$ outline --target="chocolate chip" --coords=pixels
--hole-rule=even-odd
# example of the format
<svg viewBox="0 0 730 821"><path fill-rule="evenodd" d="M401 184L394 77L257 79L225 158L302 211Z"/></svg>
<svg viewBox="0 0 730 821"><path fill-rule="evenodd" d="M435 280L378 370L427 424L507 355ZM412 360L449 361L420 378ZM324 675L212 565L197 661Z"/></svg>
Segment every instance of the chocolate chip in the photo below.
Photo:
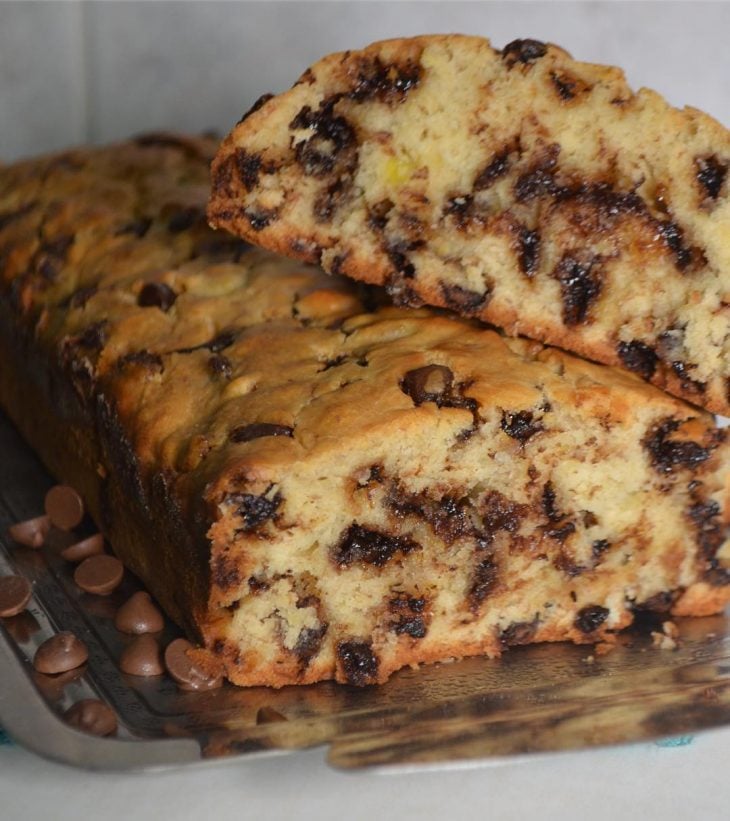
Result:
<svg viewBox="0 0 730 821"><path fill-rule="evenodd" d="M332 550L332 559L341 567L346 567L356 563L362 563L382 567L386 564L398 553L405 555L421 547L418 543L405 536L397 536L364 527L355 522L348 527L341 535L337 543Z"/></svg>
<svg viewBox="0 0 730 821"><path fill-rule="evenodd" d="M257 111L267 102L275 96L270 93L265 93L258 98L253 104L241 117L238 122L239 125L246 120L250 115Z"/></svg>
<svg viewBox="0 0 730 821"><path fill-rule="evenodd" d="M321 101L317 111L313 112L310 106L304 106L290 123L290 130L308 130L314 133L308 139L298 142L295 147L295 154L306 175L319 177L332 173L336 165L343 171L348 170L356 156L355 149L357 142L354 130L345 118L334 114L334 106L339 98L335 96Z"/></svg>
<svg viewBox="0 0 730 821"><path fill-rule="evenodd" d="M474 182L473 188L475 192L485 190L491 186L496 180L504 176L509 169L510 163L509 157L513 149L508 147L496 154L482 170L477 175Z"/></svg>
<svg viewBox="0 0 730 821"><path fill-rule="evenodd" d="M60 554L65 560L72 562L80 562L89 557L103 553L104 549L104 538L102 534L98 533L74 543L63 549Z"/></svg>
<svg viewBox="0 0 730 821"><path fill-rule="evenodd" d="M219 376L227 380L230 380L232 376L232 363L227 357L221 354L215 354L208 359L208 368L214 375Z"/></svg>
<svg viewBox="0 0 730 821"><path fill-rule="evenodd" d="M714 500L707 501L696 501L689 507L687 514L694 525L697 532L697 540L701 549L703 556L711 562L713 567L717 567L716 553L725 541L725 535L720 518L721 514L720 505Z"/></svg>
<svg viewBox="0 0 730 821"><path fill-rule="evenodd" d="M25 578L15 575L7 575L5 576L0 576L0 617L5 618L16 616L25 609L32 595L32 589L31 585Z"/></svg>
<svg viewBox="0 0 730 821"><path fill-rule="evenodd" d="M405 595L401 595L389 601L389 608L395 617L391 624L390 629L398 635L407 635L418 640L426 636L427 628L423 614L426 600L422 597L412 597Z"/></svg>
<svg viewBox="0 0 730 821"><path fill-rule="evenodd" d="M57 634L48 639L38 647L33 660L33 666L40 673L53 675L77 668L86 662L88 658L88 650L85 644L71 632L65 631Z"/></svg>
<svg viewBox="0 0 730 821"><path fill-rule="evenodd" d="M530 411L521 411L517 412L502 412L501 429L508 435L523 444L533 436L543 430L543 424L539 421L534 421L533 413Z"/></svg>
<svg viewBox="0 0 730 821"><path fill-rule="evenodd" d="M706 390L706 383L692 379L687 372L696 367L695 365L690 365L680 360L675 360L671 362L671 369L681 381L681 389L687 391L692 391L703 394Z"/></svg>
<svg viewBox="0 0 730 821"><path fill-rule="evenodd" d="M721 162L717 156L710 156L702 158L696 158L695 163L697 168L696 177L697 181L704 190L705 195L715 201L719 196L728 173L728 164Z"/></svg>
<svg viewBox="0 0 730 821"><path fill-rule="evenodd" d="M258 184L260 171L261 171L263 162L260 154L249 153L244 148L235 148L234 154L238 175L246 191L250 192Z"/></svg>
<svg viewBox="0 0 730 821"><path fill-rule="evenodd" d="M277 437L281 436L288 437L293 437L293 428L288 426L270 423L256 423L237 427L231 430L229 434L229 440L236 443L242 443L265 437Z"/></svg>
<svg viewBox="0 0 730 821"><path fill-rule="evenodd" d="M517 503L509 499L498 491L492 490L487 493L479 506L484 531L490 536L500 531L514 533L519 529L521 521L527 514L529 509L528 505Z"/></svg>
<svg viewBox="0 0 730 821"><path fill-rule="evenodd" d="M237 514L243 519L243 532L249 532L253 531L265 522L276 517L276 513L282 501L281 495L277 492L272 498L265 495L243 494L232 494L228 499L237 505Z"/></svg>
<svg viewBox="0 0 730 821"><path fill-rule="evenodd" d="M681 228L675 223L671 221L665 221L658 224L658 235L663 238L668 248L674 253L676 267L681 271L688 268L698 254L684 244L684 234Z"/></svg>
<svg viewBox="0 0 730 821"><path fill-rule="evenodd" d="M36 549L42 547L50 529L51 525L50 519L47 515L43 515L11 525L8 529L8 534L12 540L22 545Z"/></svg>
<svg viewBox="0 0 730 821"><path fill-rule="evenodd" d="M648 345L638 340L633 340L630 342L620 342L617 347L617 352L624 365L630 370L636 373L646 380L650 380L655 372L659 359L654 349Z"/></svg>
<svg viewBox="0 0 730 821"><path fill-rule="evenodd" d="M478 561L473 571L470 585L467 595L470 607L473 611L477 610L486 597L494 590L498 582L498 567L493 557L488 555Z"/></svg>
<svg viewBox="0 0 730 821"><path fill-rule="evenodd" d="M415 268L406 255L400 248L389 246L387 250L387 254L393 265L396 273L406 280L415 278Z"/></svg>
<svg viewBox="0 0 730 821"><path fill-rule="evenodd" d="M232 345L235 341L236 337L236 333L233 331L223 331L207 344L207 346L212 353L217 353Z"/></svg>
<svg viewBox="0 0 730 821"><path fill-rule="evenodd" d="M292 649L292 653L297 657L302 667L308 666L312 659L318 654L322 644L323 639L328 629L328 624L323 624L315 628L303 628L298 635L296 643Z"/></svg>
<svg viewBox="0 0 730 821"><path fill-rule="evenodd" d="M670 418L654 426L642 443L649 452L652 464L659 471L665 473L672 473L676 467L688 468L692 470L710 457L710 450L692 441L676 441L669 439L670 435L680 427L681 422Z"/></svg>
<svg viewBox="0 0 730 821"><path fill-rule="evenodd" d="M152 602L150 595L145 591L139 591L131 596L117 611L114 622L116 629L127 634L139 635L149 633L155 633L161 631L164 626L164 619L160 611Z"/></svg>
<svg viewBox="0 0 730 821"><path fill-rule="evenodd" d="M500 632L499 637L500 641L503 645L508 647L528 644L532 642L540 621L536 619L530 622L514 622Z"/></svg>
<svg viewBox="0 0 730 821"><path fill-rule="evenodd" d="M524 64L528 64L544 56L547 52L547 45L540 41L532 39L517 39L512 41L503 48L500 55L510 69L518 62Z"/></svg>
<svg viewBox="0 0 730 821"><path fill-rule="evenodd" d="M278 218L278 212L274 209L260 209L246 209L243 213L253 230L258 232L267 227L270 223Z"/></svg>
<svg viewBox="0 0 730 821"><path fill-rule="evenodd" d="M401 65L384 63L379 56L372 58L361 57L357 63L355 83L352 90L346 95L357 102L363 102L367 100L374 99L392 104L402 102L410 91L418 85L421 77L421 68L419 64L409 61Z"/></svg>
<svg viewBox="0 0 730 821"><path fill-rule="evenodd" d="M194 650L194 646L187 640L182 637L171 642L165 650L164 657L165 664L168 672L182 690L199 691L215 689L222 685L222 673L211 673L189 657L189 651Z"/></svg>
<svg viewBox="0 0 730 821"><path fill-rule="evenodd" d="M117 729L117 719L115 713L104 703L96 699L84 699L71 706L64 714L64 720L71 726L83 732L102 737L113 735Z"/></svg>
<svg viewBox="0 0 730 821"><path fill-rule="evenodd" d="M330 221L334 213L346 203L352 186L348 177L339 177L316 197L313 206L313 215L317 223L324 223ZM332 273L338 273L333 267ZM342 259L340 259L340 266L342 263Z"/></svg>
<svg viewBox="0 0 730 821"><path fill-rule="evenodd" d="M544 532L547 536L556 540L556 541L563 542L576 531L576 527L574 523L570 521L565 521L553 527L546 528Z"/></svg>
<svg viewBox="0 0 730 821"><path fill-rule="evenodd" d="M83 518L84 512L84 506L82 498L72 487L65 485L56 485L47 492L44 503L45 511L53 525L63 530L70 530L79 525Z"/></svg>
<svg viewBox="0 0 730 821"><path fill-rule="evenodd" d="M412 399L415 405L419 406L426 402L438 402L442 397L450 393L453 382L453 373L448 367L439 365L427 365L407 372L400 383L401 390Z"/></svg>
<svg viewBox="0 0 730 821"><path fill-rule="evenodd" d="M480 311L488 302L491 294L488 289L481 293L470 290L457 285L450 285L441 281L440 286L443 299L446 307L462 315L470 316L477 315Z"/></svg>
<svg viewBox="0 0 730 821"><path fill-rule="evenodd" d="M529 230L523 227L520 231L518 240L519 244L519 251L518 260L521 271L529 278L533 277L537 272L539 264L540 242L540 236L538 230Z"/></svg>
<svg viewBox="0 0 730 821"><path fill-rule="evenodd" d="M251 593L255 594L264 591L268 590L270 588L270 584L266 581L256 577L252 576L248 578L248 586Z"/></svg>
<svg viewBox="0 0 730 821"><path fill-rule="evenodd" d="M558 192L559 188L555 180L557 161L561 150L559 144L551 144L537 157L529 168L519 176L514 185L515 196L518 202L525 203L546 195L552 195Z"/></svg>
<svg viewBox="0 0 730 821"><path fill-rule="evenodd" d="M579 610L575 620L575 625L577 629L584 633L591 633L603 624L610 614L610 610L602 606L596 605L589 605Z"/></svg>
<svg viewBox="0 0 730 821"><path fill-rule="evenodd" d="M545 514L551 522L556 522L563 518L563 514L558 509L556 505L556 495L552 484L549 480L543 487L542 500L542 506Z"/></svg>
<svg viewBox="0 0 730 821"><path fill-rule="evenodd" d="M239 568L234 559L228 557L227 554L220 554L213 558L211 564L211 571L213 583L222 590L225 590L239 586L241 581L241 576Z"/></svg>
<svg viewBox="0 0 730 821"><path fill-rule="evenodd" d="M474 199L472 195L466 194L462 194L449 198L446 202L442 212L444 217L451 216L459 229L463 229L469 224L472 219L474 206Z"/></svg>
<svg viewBox="0 0 730 821"><path fill-rule="evenodd" d="M137 300L138 307L156 307L165 312L169 311L176 300L177 296L176 292L169 286L163 283L155 282L147 282L139 292Z"/></svg>
<svg viewBox="0 0 730 821"><path fill-rule="evenodd" d="M361 641L338 642L336 653L346 681L351 685L364 686L376 682L379 664L376 656L373 651L371 642Z"/></svg>
<svg viewBox="0 0 730 821"><path fill-rule="evenodd" d="M103 554L89 557L78 566L74 574L74 581L83 591L102 596L110 595L119 585L122 581L124 570L123 564L115 557Z"/></svg>
<svg viewBox="0 0 730 821"><path fill-rule="evenodd" d="M604 539L593 541L592 546L592 553L595 558L598 558L604 554L611 546L609 540Z"/></svg>
<svg viewBox="0 0 730 821"><path fill-rule="evenodd" d="M119 666L122 672L133 676L148 677L162 675L165 671L161 656L160 648L154 636L147 634L137 636L124 650L120 657Z"/></svg>
<svg viewBox="0 0 730 821"><path fill-rule="evenodd" d="M633 609L643 612L654 613L669 613L680 594L680 591L662 591L641 602L634 605Z"/></svg>
<svg viewBox="0 0 730 821"><path fill-rule="evenodd" d="M394 203L389 199L385 199L373 204L368 207L368 223L371 228L376 231L382 231L385 227L388 220L388 216L394 207Z"/></svg>
<svg viewBox="0 0 730 821"><path fill-rule="evenodd" d="M568 74L563 73L559 74L553 71L550 74L550 78L560 98L565 101L569 101L575 98L576 94L580 91L585 89L585 84Z"/></svg>
<svg viewBox="0 0 730 821"><path fill-rule="evenodd" d="M563 305L563 320L566 325L574 325L584 322L591 305L599 295L601 288L601 281L598 275L595 258L587 262L582 262L569 255L564 255L552 275L560 282Z"/></svg>

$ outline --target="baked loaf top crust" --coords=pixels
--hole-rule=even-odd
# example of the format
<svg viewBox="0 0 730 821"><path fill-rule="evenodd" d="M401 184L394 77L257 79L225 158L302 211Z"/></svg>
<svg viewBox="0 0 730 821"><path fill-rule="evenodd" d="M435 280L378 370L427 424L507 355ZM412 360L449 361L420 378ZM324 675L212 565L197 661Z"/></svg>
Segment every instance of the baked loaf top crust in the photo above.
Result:
<svg viewBox="0 0 730 821"><path fill-rule="evenodd" d="M730 513L727 467L730 443L709 415L644 383L634 375L599 366L525 340L504 338L477 323L425 309L381 308L347 281L211 233L203 219L210 142L157 134L106 149L73 152L0 170L0 267L4 287L1 349L20 351L0 376L2 403L61 476L71 461L84 492L92 477L102 485L90 505L119 555L171 615L199 635L235 683L281 685L333 678L356 685L382 681L403 665L472 654L498 655L508 645L550 640L598 641L629 624L637 607L700 615L719 610L730 596L727 527Z"/></svg>
<svg viewBox="0 0 730 821"><path fill-rule="evenodd" d="M384 284L398 303L438 305L633 371L665 389L716 412L730 414L730 131L697 109L675 110L652 90L631 91L619 69L577 62L560 48L531 40L515 41L498 52L480 38L453 35L394 40L327 57L308 69L288 93L262 97L225 140L213 165L213 191L209 208L210 222L266 247L366 282Z"/></svg>

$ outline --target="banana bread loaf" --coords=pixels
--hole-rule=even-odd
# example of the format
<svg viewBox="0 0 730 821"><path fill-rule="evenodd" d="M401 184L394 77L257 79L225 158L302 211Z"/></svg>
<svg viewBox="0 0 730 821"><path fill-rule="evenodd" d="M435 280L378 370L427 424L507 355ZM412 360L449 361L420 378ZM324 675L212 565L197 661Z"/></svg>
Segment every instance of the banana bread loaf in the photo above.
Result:
<svg viewBox="0 0 730 821"><path fill-rule="evenodd" d="M262 98L224 141L214 165L210 221L268 248L367 282L384 284L399 303L438 305L632 371L667 390L714 411L730 416L730 131L697 109L675 110L649 89L632 93L619 69L576 62L562 49L532 40L515 41L498 52L480 37L434 36L377 43L363 50L330 55L307 70L291 90L272 99Z"/></svg>
<svg viewBox="0 0 730 821"><path fill-rule="evenodd" d="M609 639L643 608L696 616L721 610L728 598L729 440L708 415L622 371L586 362L526 340L506 339L474 322L426 310L378 306L371 292L208 230L203 216L211 142L183 137L151 135L109 148L75 151L0 169L0 400L55 475L79 489L119 557L138 575L168 613L218 657L237 684L277 686L331 679L358 685L383 681L401 666L475 654L497 655L511 645L558 640L589 642Z"/></svg>

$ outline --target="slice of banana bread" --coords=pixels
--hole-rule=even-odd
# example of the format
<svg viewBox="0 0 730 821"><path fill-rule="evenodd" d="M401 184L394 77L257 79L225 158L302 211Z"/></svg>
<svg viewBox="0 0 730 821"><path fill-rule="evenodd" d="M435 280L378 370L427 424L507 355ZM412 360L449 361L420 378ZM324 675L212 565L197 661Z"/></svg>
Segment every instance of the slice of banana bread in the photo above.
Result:
<svg viewBox="0 0 730 821"><path fill-rule="evenodd" d="M562 49L532 40L515 41L498 52L480 37L431 36L377 43L363 50L331 55L307 70L289 92L260 100L227 137L215 159L210 221L268 248L371 283L385 284L397 303L440 305L609 364L621 365L673 393L719 413L730 415L730 131L695 109L674 110L652 90L630 91L619 69L576 62Z"/></svg>
<svg viewBox="0 0 730 821"><path fill-rule="evenodd" d="M523 340L508 340L470 320L361 302L352 284L211 233L202 222L209 143L157 135L111 148L76 152L0 170L0 267L4 291L0 304L0 400L55 474L80 490L115 550L169 613L224 663L228 677L237 684L278 686L334 678L357 685L380 682L404 665L478 654L499 655L506 646L542 641L605 642L642 608L697 615L719 611L730 598L728 461L730 441L708 415L626 374Z"/></svg>

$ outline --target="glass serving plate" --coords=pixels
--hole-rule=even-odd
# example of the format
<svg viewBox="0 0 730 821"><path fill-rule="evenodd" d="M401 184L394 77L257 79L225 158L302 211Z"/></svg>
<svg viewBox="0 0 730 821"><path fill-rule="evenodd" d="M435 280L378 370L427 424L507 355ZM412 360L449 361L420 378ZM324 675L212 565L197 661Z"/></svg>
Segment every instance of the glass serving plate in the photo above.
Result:
<svg viewBox="0 0 730 821"><path fill-rule="evenodd" d="M657 624L641 624L622 635L612 652L600 656L592 647L556 644L512 648L499 661L478 658L399 671L384 685L362 689L331 683L281 689L224 687L201 693L180 691L170 677L141 678L123 674L118 667L119 656L131 638L118 632L113 625L115 611L140 585L129 575L112 595L104 598L84 593L72 582L73 566L57 555L63 533L53 532L48 546L39 551L15 545L5 534L10 524L42 513L43 496L54 482L8 421L0 415L0 574L15 573L32 580L34 595L24 614L0 620L0 722L17 741L40 755L68 764L95 769L134 770L191 765L224 758L245 759L328 745L328 763L337 768L437 765L475 759L495 762L526 754L634 742L689 733L730 723L730 623L726 616L678 620L679 638L675 651L653 648L651 633ZM39 644L61 629L74 631L89 647L89 662L78 670L55 677L36 674L30 662ZM115 738L97 738L68 727L60 716L73 702L90 697L101 698L117 712L119 728ZM159 639L163 644L180 634L170 622Z"/></svg>

